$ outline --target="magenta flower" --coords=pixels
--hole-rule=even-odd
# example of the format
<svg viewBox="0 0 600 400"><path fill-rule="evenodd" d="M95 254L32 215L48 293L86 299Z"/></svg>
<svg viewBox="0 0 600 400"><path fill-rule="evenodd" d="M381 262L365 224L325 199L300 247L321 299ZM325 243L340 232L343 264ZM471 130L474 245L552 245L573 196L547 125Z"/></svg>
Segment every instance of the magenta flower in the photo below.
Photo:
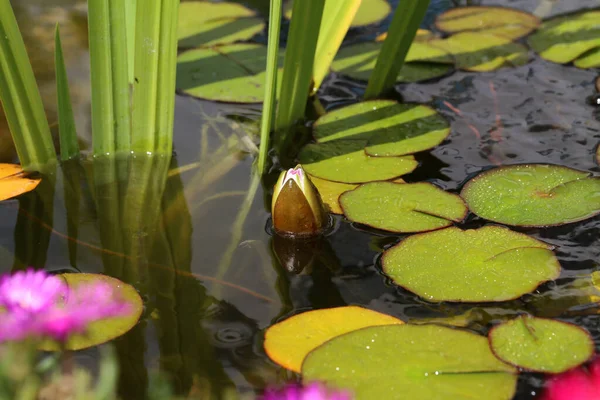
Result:
<svg viewBox="0 0 600 400"><path fill-rule="evenodd" d="M52 305L57 297L66 295L67 289L67 285L59 278L49 275L44 271L36 271L31 268L26 271L19 271L12 275L6 275L0 278L0 305L6 308L8 312L19 311L34 313L38 313L43 311Z"/></svg>
<svg viewBox="0 0 600 400"><path fill-rule="evenodd" d="M600 399L600 357L596 357L586 368L582 367L570 370L561 374L552 377L546 383L546 388L540 400L596 400Z"/></svg>
<svg viewBox="0 0 600 400"><path fill-rule="evenodd" d="M267 389L262 400L351 400L352 396L349 392L329 389L323 384L317 382L313 382L307 385L290 384L281 389Z"/></svg>

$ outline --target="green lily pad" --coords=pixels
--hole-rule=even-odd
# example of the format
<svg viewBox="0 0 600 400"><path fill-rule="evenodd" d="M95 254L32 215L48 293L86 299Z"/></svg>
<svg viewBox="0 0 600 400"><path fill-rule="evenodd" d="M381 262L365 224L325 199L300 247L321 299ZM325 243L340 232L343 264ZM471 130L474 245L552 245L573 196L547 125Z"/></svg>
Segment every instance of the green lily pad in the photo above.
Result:
<svg viewBox="0 0 600 400"><path fill-rule="evenodd" d="M136 290L130 285L124 283L117 279L105 275L86 273L66 273L60 275L66 282L69 287L76 287L82 284L88 284L99 282L110 285L113 289L122 299L130 304L132 308L131 314L126 316L109 318L94 322L90 324L85 335L76 334L70 336L64 345L64 349L71 350L79 350L99 345L122 335L126 333L134 327L138 321L143 311L143 301ZM52 340L45 340L39 344L38 349L46 351L57 351L61 350L61 344Z"/></svg>
<svg viewBox="0 0 600 400"><path fill-rule="evenodd" d="M586 69L591 68L595 68L600 67L600 46L596 48L589 51L585 53L580 57L574 61L574 65L579 68Z"/></svg>
<svg viewBox="0 0 600 400"><path fill-rule="evenodd" d="M397 78L397 82L414 82L437 78L445 75L453 69L453 58L444 50L431 45L426 40L417 40L411 45L404 64ZM339 50L331 66L332 71L340 73L359 80L368 80L375 66L376 60L382 46L381 42L365 42L343 47Z"/></svg>
<svg viewBox="0 0 600 400"><path fill-rule="evenodd" d="M496 168L480 174L466 184L461 193L471 211L481 217L493 221L509 225L538 227L559 225L584 220L600 213L600 179L591 177L589 173L561 166L542 164L523 164Z"/></svg>
<svg viewBox="0 0 600 400"><path fill-rule="evenodd" d="M189 47L210 46L220 44L226 44L249 39L264 29L265 23L263 19L257 17L255 12L239 4L224 2L216 3L205 1L190 1L180 3L179 9L178 30L178 47Z"/></svg>
<svg viewBox="0 0 600 400"><path fill-rule="evenodd" d="M368 140L365 150L368 155L379 156L397 156L410 154L432 148L441 143L450 133L449 123L434 110L427 106L416 104L401 104L391 100L374 100L359 103L344 107L325 114L316 121L313 128L313 136L321 143L342 139Z"/></svg>
<svg viewBox="0 0 600 400"><path fill-rule="evenodd" d="M590 51L600 48L600 14L600 10L589 10L583 12L556 17L545 21L536 32L527 39L530 47L546 60L562 64L572 62L583 56L585 60L579 62L579 66L583 68L600 67L600 60L597 55L597 50L589 59L585 59L590 56Z"/></svg>
<svg viewBox="0 0 600 400"><path fill-rule="evenodd" d="M499 325L492 329L489 334L489 340L492 351L502 360L518 367L533 371L551 373L561 373L582 364L592 357L594 353L594 343L588 332L575 325L549 319L537 318L529 316L521 316L512 320Z"/></svg>
<svg viewBox="0 0 600 400"><path fill-rule="evenodd" d="M363 140L338 140L325 143L307 144L300 152L298 158L303 167L309 174L320 178L343 183L361 183L373 181L389 180L411 172L417 167L418 163L412 156L390 157L373 157L366 154L364 149L367 142Z"/></svg>
<svg viewBox="0 0 600 400"><path fill-rule="evenodd" d="M239 103L258 103L263 101L267 47L259 44L232 44L215 47L194 49L180 54L177 59L177 75L176 88L190 95L208 100ZM280 66L283 66L283 57L280 55Z"/></svg>
<svg viewBox="0 0 600 400"><path fill-rule="evenodd" d="M362 1L352 22L350 27L360 27L380 22L390 14L391 10L390 4L385 0L362 0ZM284 4L284 17L291 20L293 1L289 1Z"/></svg>
<svg viewBox="0 0 600 400"><path fill-rule="evenodd" d="M387 231L403 233L429 231L446 227L463 220L467 213L467 208L459 196L444 191L429 183L422 183L400 184L388 182L375 182L362 185L356 189L342 194L340 198L341 207L345 215L349 220Z"/></svg>
<svg viewBox="0 0 600 400"><path fill-rule="evenodd" d="M549 245L527 236L499 226L486 226L478 229L464 230L454 227L428 233L418 234L407 238L395 246L385 251L382 258L382 270L397 284L429 301L478 302L495 302L515 299L532 291L543 282L557 278L560 273L560 266Z"/></svg>
<svg viewBox="0 0 600 400"><path fill-rule="evenodd" d="M406 324L370 327L358 330L336 337L309 353L302 366L303 382L322 381L331 386L351 390L355 400L388 399L442 399L465 400L479 399L485 389L485 398L492 400L509 400L514 396L517 378L516 370L496 358L491 351L486 338L466 331L433 325L413 325Z"/></svg>
<svg viewBox="0 0 600 400"><path fill-rule="evenodd" d="M314 176L310 176L311 181L317 189L323 202L326 206L328 212L335 214L344 214L339 204L339 197L344 193L358 187L358 184L349 184L331 181Z"/></svg>
<svg viewBox="0 0 600 400"><path fill-rule="evenodd" d="M474 6L472 7L461 7L451 9L438 16L435 22L436 27L440 30L449 33L453 33L471 31L489 33L513 39L519 38L528 34L539 26L540 22L539 18L531 14L518 10L509 8L488 6Z"/></svg>

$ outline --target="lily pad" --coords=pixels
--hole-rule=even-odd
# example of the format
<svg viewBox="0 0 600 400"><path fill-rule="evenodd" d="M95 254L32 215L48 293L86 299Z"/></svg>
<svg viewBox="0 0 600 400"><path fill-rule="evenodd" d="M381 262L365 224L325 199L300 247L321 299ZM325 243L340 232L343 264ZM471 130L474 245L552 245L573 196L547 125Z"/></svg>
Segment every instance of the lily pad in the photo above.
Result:
<svg viewBox="0 0 600 400"><path fill-rule="evenodd" d="M374 182L362 185L356 189L341 195L340 200L341 207L345 215L350 221L368 225L375 228L393 232L403 233L429 231L449 226L454 222L461 222L467 214L467 208L459 196L444 191L429 183L422 183L400 184L388 182Z"/></svg>
<svg viewBox="0 0 600 400"><path fill-rule="evenodd" d="M267 47L259 44L232 44L215 47L194 49L180 54L177 59L177 75L176 88L190 95L201 98L216 101L239 103L258 103L263 101ZM283 57L280 56L279 65L283 65Z"/></svg>
<svg viewBox="0 0 600 400"><path fill-rule="evenodd" d="M432 148L441 143L450 133L449 123L430 107L417 104L401 104L391 100L372 100L358 103L329 112L317 120L314 125L313 134L319 143L323 143L340 139L353 139L368 140L365 150L368 155L379 156L397 156L410 154Z"/></svg>
<svg viewBox="0 0 600 400"><path fill-rule="evenodd" d="M350 184L335 182L319 178L315 176L311 176L310 179L317 189L323 202L328 209L327 211L334 214L344 214L339 204L339 197L344 193L358 187L358 184Z"/></svg>
<svg viewBox="0 0 600 400"><path fill-rule="evenodd" d="M275 362L295 372L300 372L302 363L308 353L325 342L335 337L364 327L393 324L402 324L403 321L385 314L354 306L347 306L334 308L309 311L291 317L268 328L265 334L264 348L268 356Z"/></svg>
<svg viewBox="0 0 600 400"><path fill-rule="evenodd" d="M527 64L529 60L529 50L522 44L513 42L512 39L488 33L474 32L461 32L444 39L431 40L431 44L445 50L454 56L456 61L456 67L463 70L481 72L492 71L503 67L512 66L519 66Z"/></svg>
<svg viewBox="0 0 600 400"><path fill-rule="evenodd" d="M411 45L404 64L397 78L397 82L414 82L437 78L445 75L453 69L453 59L444 49L430 45L427 41L417 40ZM377 57L383 44L379 42L365 42L343 47L339 50L331 66L332 70L355 79L368 81L375 66Z"/></svg>
<svg viewBox="0 0 600 400"><path fill-rule="evenodd" d="M32 178L29 173L24 172L20 165L0 163L0 201L12 198L35 189L42 180L39 178Z"/></svg>
<svg viewBox="0 0 600 400"><path fill-rule="evenodd" d="M207 1L189 1L180 3L179 9L178 30L178 47L194 47L233 43L233 42L247 40L264 29L265 23L263 19L257 17L255 12L239 4L224 2L215 3Z"/></svg>
<svg viewBox="0 0 600 400"><path fill-rule="evenodd" d="M463 7L451 9L438 16L435 22L436 27L440 30L449 33L454 33L467 31L471 31L489 33L513 39L516 39L527 35L539 26L540 22L539 18L531 14L518 10L509 8L488 6L475 6L471 7Z"/></svg>
<svg viewBox="0 0 600 400"><path fill-rule="evenodd" d="M523 164L496 168L480 174L466 184L461 193L471 211L481 217L493 221L509 225L538 227L559 225L584 220L600 213L600 179L593 177L588 173L561 166L542 164Z"/></svg>
<svg viewBox="0 0 600 400"><path fill-rule="evenodd" d="M298 158L306 172L313 176L333 181L345 183L361 183L373 181L388 180L395 178L413 171L419 165L413 156L389 157L376 157L370 156L365 153L366 140L337 140L325 143L307 144L300 152Z"/></svg>
<svg viewBox="0 0 600 400"><path fill-rule="evenodd" d="M302 365L303 382L322 381L331 386L351 390L356 400L371 399L443 399L466 400L481 398L483 389L487 400L509 400L514 396L517 378L516 370L496 358L491 351L486 338L469 332L435 325L413 325L405 324L364 328L332 339L310 353Z"/></svg>
<svg viewBox="0 0 600 400"><path fill-rule="evenodd" d="M136 290L130 285L124 283L117 279L105 275L86 273L66 273L60 275L66 282L69 287L76 287L82 284L90 284L96 282L100 282L110 285L113 289L122 299L130 304L132 308L131 314L126 316L109 318L94 322L90 324L85 335L71 335L63 347L69 350L79 350L99 345L122 335L132 329L138 321L143 311L143 301ZM41 350L50 351L56 351L61 350L61 345L57 342L50 340L45 340L37 347Z"/></svg>
<svg viewBox="0 0 600 400"><path fill-rule="evenodd" d="M580 57L574 61L574 65L579 68L583 69L600 67L600 46L596 48L589 51L585 53Z"/></svg>
<svg viewBox="0 0 600 400"><path fill-rule="evenodd" d="M360 27L380 22L390 14L391 10L390 4L385 0L363 0L357 11L354 19L351 24L351 27ZM292 14L292 8L293 2L289 1L284 4L284 17L291 20Z"/></svg>
<svg viewBox="0 0 600 400"><path fill-rule="evenodd" d="M574 61L584 68L600 67L600 61L596 50L590 59L585 60L590 55L590 51L600 48L600 14L600 10L589 10L583 12L556 17L545 21L535 33L528 38L529 46L546 60L562 64ZM582 56L584 57L583 61L575 61Z"/></svg>
<svg viewBox="0 0 600 400"><path fill-rule="evenodd" d="M478 229L464 230L454 227L428 233L418 234L407 238L395 246L384 252L382 259L383 271L397 284L429 301L436 302L444 301L463 302L495 302L515 299L532 291L543 282L557 278L560 273L560 266L549 245L520 233L498 226L486 226Z"/></svg>
<svg viewBox="0 0 600 400"><path fill-rule="evenodd" d="M518 367L537 372L560 373L575 367L589 360L594 355L594 343L588 332L575 325L549 319L537 318L529 316L520 316L520 317L499 325L492 329L489 334L489 341L493 352L502 360Z"/></svg>

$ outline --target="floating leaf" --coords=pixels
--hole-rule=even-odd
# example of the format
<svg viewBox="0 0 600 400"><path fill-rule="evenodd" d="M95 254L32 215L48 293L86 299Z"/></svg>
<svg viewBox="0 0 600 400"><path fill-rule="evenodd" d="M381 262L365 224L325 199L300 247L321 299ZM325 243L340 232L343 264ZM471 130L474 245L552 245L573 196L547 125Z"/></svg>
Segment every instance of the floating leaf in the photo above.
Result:
<svg viewBox="0 0 600 400"><path fill-rule="evenodd" d="M12 198L35 189L42 179L39 178L33 178L23 171L20 165L0 163L0 201Z"/></svg>
<svg viewBox="0 0 600 400"><path fill-rule="evenodd" d="M403 321L385 314L354 306L347 306L334 308L309 311L291 317L268 328L265 334L264 348L269 357L277 363L293 371L299 372L304 359L309 352L332 338L355 330L371 326L394 324L402 324Z"/></svg>
<svg viewBox="0 0 600 400"><path fill-rule="evenodd" d="M79 350L90 347L99 345L122 335L130 330L135 326L141 315L143 310L143 302L137 291L131 286L122 282L119 280L105 275L86 273L68 273L60 275L65 280L68 286L72 288L82 284L89 284L100 282L110 285L117 294L125 301L131 305L132 311L130 315L119 317L108 318L91 323L85 335L76 334L70 336L63 348L69 350ZM57 342L50 340L45 340L37 347L41 350L50 351L57 351L61 349L61 345Z"/></svg>
<svg viewBox="0 0 600 400"><path fill-rule="evenodd" d="M487 400L509 400L514 396L517 378L516 370L496 358L491 351L486 338L469 332L435 325L424 325L418 326L405 324L364 328L332 339L310 353L302 364L302 375L305 382L322 381L331 386L351 390L356 400L371 399L442 399L465 400L481 398L483 389Z"/></svg>
<svg viewBox="0 0 600 400"><path fill-rule="evenodd" d="M381 21L386 18L391 11L391 7L386 0L363 0L351 24L351 27L358 27L373 24ZM289 1L284 4L284 17L291 20L292 14L292 1Z"/></svg>
<svg viewBox="0 0 600 400"><path fill-rule="evenodd" d="M340 203L345 215L350 221L368 225L375 228L393 232L403 233L429 231L446 227L453 223L462 221L467 213L467 208L459 196L444 191L429 183L400 184L388 182L375 182L362 185L356 189L345 193L340 198Z"/></svg>
<svg viewBox="0 0 600 400"><path fill-rule="evenodd" d="M397 284L429 301L480 302L494 302L514 299L532 291L541 283L557 278L560 273L560 266L549 245L527 236L499 226L486 226L478 229L464 230L454 227L428 233L411 236L384 252L382 259L383 271Z"/></svg>
<svg viewBox="0 0 600 400"><path fill-rule="evenodd" d="M240 103L256 103L263 102L267 47L259 44L233 44L209 48L201 48L184 52L178 56L177 75L176 89L196 97L216 101ZM280 66L284 58L280 56Z"/></svg>
<svg viewBox="0 0 600 400"><path fill-rule="evenodd" d="M325 143L307 144L300 152L298 158L306 172L313 176L333 181L345 183L359 183L392 179L411 172L417 167L418 163L412 156L392 157L373 157L366 154L364 149L367 142L363 140L338 140Z"/></svg>
<svg viewBox="0 0 600 400"><path fill-rule="evenodd" d="M264 29L265 23L263 19L256 17L256 13L240 4L224 2L216 3L205 1L189 1L180 3L179 9L178 30L178 47L189 47L210 46L218 44L226 44L249 39Z"/></svg>
<svg viewBox="0 0 600 400"><path fill-rule="evenodd" d="M341 183L319 178L315 176L311 176L310 179L317 189L323 202L327 206L329 213L340 214L344 214L339 204L339 199L340 195L350 190L353 190L359 186L355 184L351 184Z"/></svg>
<svg viewBox="0 0 600 400"><path fill-rule="evenodd" d="M419 28L416 33L414 40L417 41L424 41L431 38L435 37L435 35L432 31L425 29ZM384 32L377 36L375 39L376 42L380 42L384 41L387 37L387 32Z"/></svg>
<svg viewBox="0 0 600 400"><path fill-rule="evenodd" d="M414 82L436 78L444 75L453 69L453 58L444 50L431 45L427 41L416 40L411 46L406 58L406 62L398 75L397 82ZM363 80L368 80L375 66L377 58L383 43L375 42L365 42L343 47L339 51L331 66L332 70L356 79Z"/></svg>
<svg viewBox="0 0 600 400"><path fill-rule="evenodd" d="M529 316L521 316L512 320L499 325L492 329L489 334L489 340L492 350L501 360L521 368L539 372L560 373L575 367L585 362L592 357L594 350L594 343L588 332L575 325L549 319L537 318Z"/></svg>
<svg viewBox="0 0 600 400"><path fill-rule="evenodd" d="M318 142L322 143L340 139L354 139L367 140L366 154L376 156L394 156L405 155L429 149L441 143L448 135L450 131L448 123L434 110L427 106L416 104L401 104L391 100L375 100L361 102L332 111L319 118L314 124L313 133Z"/></svg>
<svg viewBox="0 0 600 400"><path fill-rule="evenodd" d="M600 67L600 46L586 53L585 53L580 57L574 61L574 65L579 68L583 69Z"/></svg>
<svg viewBox="0 0 600 400"><path fill-rule="evenodd" d="M436 27L442 31L449 33L454 33L467 31L471 31L489 33L513 39L515 39L525 36L539 26L540 22L539 18L531 14L518 10L509 8L488 6L476 6L472 7L463 7L451 9L438 16L435 22Z"/></svg>
<svg viewBox="0 0 600 400"><path fill-rule="evenodd" d="M487 33L471 32L462 32L443 39L432 40L431 44L441 48L454 56L456 61L456 67L463 70L482 72L495 70L507 66L518 66L526 64L529 60L528 49L522 44L513 42L510 38L502 37Z"/></svg>
<svg viewBox="0 0 600 400"><path fill-rule="evenodd" d="M496 168L480 174L465 185L461 194L472 212L485 219L510 225L525 226L546 226L559 225L587 219L600 213L600 179L590 177L589 173L561 166L542 164L523 164Z"/></svg>
<svg viewBox="0 0 600 400"><path fill-rule="evenodd" d="M585 59L576 61L576 65L585 68L600 67L600 58L597 53L600 46L600 10L591 10L557 17L544 21L538 30L528 38L529 46L543 58L550 61L563 64L576 60L583 55ZM588 53L593 49L593 53Z"/></svg>

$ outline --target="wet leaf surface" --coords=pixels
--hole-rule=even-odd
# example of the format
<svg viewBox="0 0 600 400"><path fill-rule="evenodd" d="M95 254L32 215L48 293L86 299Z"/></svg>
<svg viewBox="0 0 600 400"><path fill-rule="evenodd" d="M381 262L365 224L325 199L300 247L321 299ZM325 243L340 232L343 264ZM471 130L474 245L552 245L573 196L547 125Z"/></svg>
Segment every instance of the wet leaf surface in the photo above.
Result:
<svg viewBox="0 0 600 400"><path fill-rule="evenodd" d="M375 182L362 185L356 189L345 193L340 198L340 203L345 216L351 221L367 225L377 229L400 233L418 232L434 230L449 226L454 222L460 222L467 215L467 209L462 199L458 196L444 191L432 184L424 183L399 184L388 182Z"/></svg>
<svg viewBox="0 0 600 400"><path fill-rule="evenodd" d="M561 166L545 164L521 164L493 169L480 174L468 182L464 187L461 194L472 212L485 219L510 225L525 226L544 226L559 225L586 219L600 213L600 179L593 177L588 173Z"/></svg>
<svg viewBox="0 0 600 400"><path fill-rule="evenodd" d="M491 351L485 337L459 330L435 325L418 326L405 324L364 328L332 339L310 353L302 365L303 380L307 382L319 380L333 386L353 391L356 400L369 399L477 399L484 390L488 399L506 400L511 399L515 391L517 377L515 369L497 359Z"/></svg>
<svg viewBox="0 0 600 400"><path fill-rule="evenodd" d="M41 181L41 178L34 178L23 171L20 165L12 164L0 164L0 201L9 199L30 191L36 188Z"/></svg>
<svg viewBox="0 0 600 400"><path fill-rule="evenodd" d="M361 307L351 306L333 308L309 311L291 317L268 328L265 334L264 348L269 357L277 363L293 371L300 372L302 363L309 352L329 340L337 336L366 327L393 324L403 324L402 320Z"/></svg>
<svg viewBox="0 0 600 400"><path fill-rule="evenodd" d="M390 14L391 10L390 4L385 0L363 0L350 27L360 27L380 22ZM284 17L291 20L292 12L292 1L289 1L284 4Z"/></svg>
<svg viewBox="0 0 600 400"><path fill-rule="evenodd" d="M433 232L414 235L407 238L395 246L385 251L382 258L382 270L397 284L429 301L436 302L444 301L463 302L494 302L514 299L532 291L543 282L557 278L561 268L549 245L527 236L499 226L486 226L478 229L464 230L454 227Z"/></svg>
<svg viewBox="0 0 600 400"><path fill-rule="evenodd" d="M352 190L358 187L358 185L335 182L313 176L311 176L310 179L317 189L322 199L328 210L328 212L336 214L344 214L339 203L339 197L344 193L350 190Z"/></svg>
<svg viewBox="0 0 600 400"><path fill-rule="evenodd" d="M551 373L560 373L575 367L587 361L594 354L594 344L588 332L574 325L552 320L527 316L522 316L497 326L490 331L489 336L490 345L496 356L508 363L528 370Z"/></svg>

